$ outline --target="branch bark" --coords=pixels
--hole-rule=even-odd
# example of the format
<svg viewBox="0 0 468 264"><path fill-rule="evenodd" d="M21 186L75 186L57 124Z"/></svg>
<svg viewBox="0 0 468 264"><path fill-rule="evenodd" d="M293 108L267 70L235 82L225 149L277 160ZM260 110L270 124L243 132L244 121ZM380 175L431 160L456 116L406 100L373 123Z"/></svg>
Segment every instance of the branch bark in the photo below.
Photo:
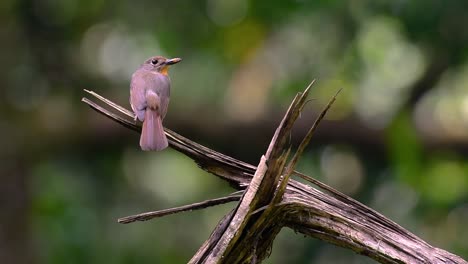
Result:
<svg viewBox="0 0 468 264"><path fill-rule="evenodd" d="M368 256L382 263L468 263L461 258L444 250L434 247L372 209L320 182L299 172L293 171L295 163L309 141L319 122L333 102L334 98L324 110L304 139L290 162L286 165L290 152L287 142L292 126L298 117L307 98L309 86L306 90L296 96L276 132L266 153L261 158L257 167L217 152L191 141L166 128L165 131L171 147L194 160L201 168L229 182L233 188L244 191L239 204L221 220L209 238L200 248L189 263L258 263L269 255L274 238L284 225L298 232L354 251L360 254ZM114 113L86 98L82 100L100 113L136 132L140 132L140 126L133 121L133 113L90 91L86 91L127 118ZM149 215L160 216L190 209L204 208L205 202L150 213ZM308 180L319 189L288 178L292 173Z"/></svg>

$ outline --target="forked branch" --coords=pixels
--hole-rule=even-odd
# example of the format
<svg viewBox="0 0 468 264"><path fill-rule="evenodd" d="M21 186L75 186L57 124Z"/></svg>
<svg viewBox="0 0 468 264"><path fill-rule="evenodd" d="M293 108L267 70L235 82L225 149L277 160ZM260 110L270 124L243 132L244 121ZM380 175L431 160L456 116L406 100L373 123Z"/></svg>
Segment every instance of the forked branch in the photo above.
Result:
<svg viewBox="0 0 468 264"><path fill-rule="evenodd" d="M360 254L368 256L382 263L468 263L461 258L444 250L432 246L382 215L357 201L310 177L294 170L295 165L311 138L320 121L336 98L332 99L313 125L289 162L290 147L287 143L290 132L306 101L311 84L306 90L296 96L276 131L266 152L261 158L257 167L212 150L181 136L169 129L165 129L171 147L192 159L203 169L230 183L233 188L242 191L242 195L238 193L215 199L184 206L122 218L118 222L125 223L148 220L152 218L189 210L201 209L214 205L241 199L236 208L223 218L208 239L191 259L189 263L258 263L269 255L273 241L277 233L285 226L304 234L352 250ZM84 90L107 106L103 107L86 98L82 100L96 111L134 131L140 132L140 126L134 122L133 113L103 97L93 92ZM291 174L300 176L312 183L315 187L298 182L289 178Z"/></svg>

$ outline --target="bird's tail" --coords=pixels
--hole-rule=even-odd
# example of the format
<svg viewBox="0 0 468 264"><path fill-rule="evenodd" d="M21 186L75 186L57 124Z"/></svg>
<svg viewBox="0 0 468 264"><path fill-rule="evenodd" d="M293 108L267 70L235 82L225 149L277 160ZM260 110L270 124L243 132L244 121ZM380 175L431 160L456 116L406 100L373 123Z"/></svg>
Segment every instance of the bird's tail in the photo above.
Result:
<svg viewBox="0 0 468 264"><path fill-rule="evenodd" d="M147 108L145 112L145 118L143 123L141 136L140 139L140 145L142 150L147 151L159 151L164 149L168 146L168 142L163 128L161 116L159 115L157 111L149 108Z"/></svg>

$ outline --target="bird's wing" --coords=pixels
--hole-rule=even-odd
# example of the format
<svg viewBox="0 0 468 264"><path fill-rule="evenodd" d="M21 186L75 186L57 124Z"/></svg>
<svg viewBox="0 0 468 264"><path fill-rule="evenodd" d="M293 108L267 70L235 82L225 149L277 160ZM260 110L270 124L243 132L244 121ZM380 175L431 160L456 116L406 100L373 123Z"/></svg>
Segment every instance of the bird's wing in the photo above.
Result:
<svg viewBox="0 0 468 264"><path fill-rule="evenodd" d="M169 103L170 95L170 81L168 76L160 73L156 73L155 75L154 73L154 80L153 78L154 84L151 86L154 87L154 90L159 97L160 101L160 114L163 119L164 119L165 115L166 115Z"/></svg>
<svg viewBox="0 0 468 264"><path fill-rule="evenodd" d="M146 92L147 83L144 77L144 73L137 71L132 76L130 87L130 103L133 111L140 121L144 120L145 109L147 105L145 96Z"/></svg>

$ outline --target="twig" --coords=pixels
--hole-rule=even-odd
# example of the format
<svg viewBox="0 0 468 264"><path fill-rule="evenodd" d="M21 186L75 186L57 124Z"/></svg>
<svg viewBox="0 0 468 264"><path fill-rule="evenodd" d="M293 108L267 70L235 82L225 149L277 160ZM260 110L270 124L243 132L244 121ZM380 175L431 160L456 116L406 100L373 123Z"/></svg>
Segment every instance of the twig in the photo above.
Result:
<svg viewBox="0 0 468 264"><path fill-rule="evenodd" d="M92 91L84 89L84 91L92 95L105 103L115 109L127 116L131 118L133 118L135 117L133 113L125 108L120 106L113 102Z"/></svg>
<svg viewBox="0 0 468 264"><path fill-rule="evenodd" d="M182 212L195 210L202 209L239 200L242 195L238 194L234 195L231 195L219 198L207 200L200 202L173 208L162 210L147 212L135 215L124 217L118 219L118 223L126 224L131 223L137 221L146 221L154 218L161 217L168 215Z"/></svg>

